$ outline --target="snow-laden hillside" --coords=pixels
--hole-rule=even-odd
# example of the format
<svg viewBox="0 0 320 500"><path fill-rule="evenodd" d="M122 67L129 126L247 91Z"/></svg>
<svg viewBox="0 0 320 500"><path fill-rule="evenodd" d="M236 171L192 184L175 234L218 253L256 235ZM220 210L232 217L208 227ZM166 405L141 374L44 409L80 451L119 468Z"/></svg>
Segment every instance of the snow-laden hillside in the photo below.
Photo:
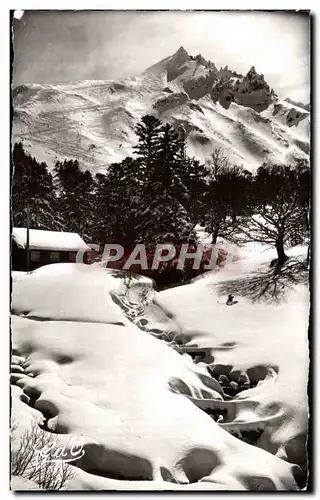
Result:
<svg viewBox="0 0 320 500"><path fill-rule="evenodd" d="M123 272L104 269L97 265L57 264L43 267L29 274L14 273L12 304L12 415L16 425L13 435L13 447L19 448L19 440L34 420L49 440L57 439L65 443L68 458L72 450L68 450L70 435L83 441L84 455L71 465L73 473L66 485L68 489L171 490L293 490L303 486L306 476L308 342L307 337L309 299L303 249L296 249L279 273L269 267L270 255L263 253L242 254L237 262L221 270L209 272L189 285L157 293L147 278L134 278L129 289ZM228 293L234 293L237 303L229 307L224 304ZM21 479L12 479L13 488L22 488Z"/></svg>
<svg viewBox="0 0 320 500"><path fill-rule="evenodd" d="M56 159L70 158L79 160L82 167L94 170L104 169L112 162L118 161L131 154L137 139L134 132L135 125L144 114L153 114L163 121L167 121L184 131L187 137L188 152L203 161L209 157L214 148L221 147L234 162L254 171L263 161L290 162L295 157L307 157L309 150L309 112L290 101L281 101L261 76L252 67L245 77L225 67L218 70L213 63L207 61L200 55L192 57L181 47L176 53L148 69L139 76L121 81L84 81L58 85L30 84L20 86L13 89L14 116L12 133L14 142L21 140L27 149L39 159L46 161L51 167Z"/></svg>

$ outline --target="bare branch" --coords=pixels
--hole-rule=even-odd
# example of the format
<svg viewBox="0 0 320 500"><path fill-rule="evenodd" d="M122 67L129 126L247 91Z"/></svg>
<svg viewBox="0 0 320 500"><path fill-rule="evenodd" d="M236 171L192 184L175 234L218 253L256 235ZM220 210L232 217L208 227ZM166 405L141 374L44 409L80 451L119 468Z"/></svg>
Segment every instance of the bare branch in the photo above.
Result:
<svg viewBox="0 0 320 500"><path fill-rule="evenodd" d="M59 442L59 438L40 429L37 422L33 421L30 428L24 432L20 440L20 444L15 448L13 445L11 463L11 472L12 476L19 476L33 481L39 485L41 489L48 490L61 490L66 484L66 482L72 478L74 473L71 466L66 463L62 463L52 462L44 460L40 463L38 463L36 454L38 449L42 449L54 440L56 446Z"/></svg>

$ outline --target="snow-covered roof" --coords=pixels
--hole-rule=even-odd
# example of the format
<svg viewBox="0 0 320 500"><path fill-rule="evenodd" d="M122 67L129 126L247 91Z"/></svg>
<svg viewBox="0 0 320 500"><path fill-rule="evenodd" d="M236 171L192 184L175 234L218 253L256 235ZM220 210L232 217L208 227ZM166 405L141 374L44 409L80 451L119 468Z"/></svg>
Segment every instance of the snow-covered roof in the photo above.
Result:
<svg viewBox="0 0 320 500"><path fill-rule="evenodd" d="M65 251L90 250L90 248L77 233L64 232L30 229L29 239L30 237L30 249L39 249L48 250ZM18 247L22 248L26 248L27 228L13 228L12 233L13 238Z"/></svg>

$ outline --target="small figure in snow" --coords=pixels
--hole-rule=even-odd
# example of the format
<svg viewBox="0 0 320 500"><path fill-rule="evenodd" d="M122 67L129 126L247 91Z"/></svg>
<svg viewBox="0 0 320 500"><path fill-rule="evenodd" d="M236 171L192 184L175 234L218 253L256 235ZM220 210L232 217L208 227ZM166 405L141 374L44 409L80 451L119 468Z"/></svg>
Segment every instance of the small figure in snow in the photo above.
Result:
<svg viewBox="0 0 320 500"><path fill-rule="evenodd" d="M234 303L234 296L231 294L229 294L228 297L226 304L227 305L233 305Z"/></svg>

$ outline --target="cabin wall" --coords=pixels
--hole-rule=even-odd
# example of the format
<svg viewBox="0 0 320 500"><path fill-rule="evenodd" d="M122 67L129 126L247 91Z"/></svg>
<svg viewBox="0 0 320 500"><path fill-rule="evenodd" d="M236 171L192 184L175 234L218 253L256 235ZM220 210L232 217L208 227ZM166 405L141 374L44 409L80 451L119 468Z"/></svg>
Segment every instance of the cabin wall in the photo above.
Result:
<svg viewBox="0 0 320 500"><path fill-rule="evenodd" d="M77 251L73 252L68 251L42 250L30 249L29 269L30 271L34 270L45 265L56 263L75 263L76 261ZM12 270L17 271L27 271L27 257L25 249L18 248L14 241L13 243L11 253L11 266ZM32 258L32 251L38 252L39 260L35 261ZM85 252L83 259L83 263L87 263L87 255ZM52 256L54 252L54 259L53 261Z"/></svg>

